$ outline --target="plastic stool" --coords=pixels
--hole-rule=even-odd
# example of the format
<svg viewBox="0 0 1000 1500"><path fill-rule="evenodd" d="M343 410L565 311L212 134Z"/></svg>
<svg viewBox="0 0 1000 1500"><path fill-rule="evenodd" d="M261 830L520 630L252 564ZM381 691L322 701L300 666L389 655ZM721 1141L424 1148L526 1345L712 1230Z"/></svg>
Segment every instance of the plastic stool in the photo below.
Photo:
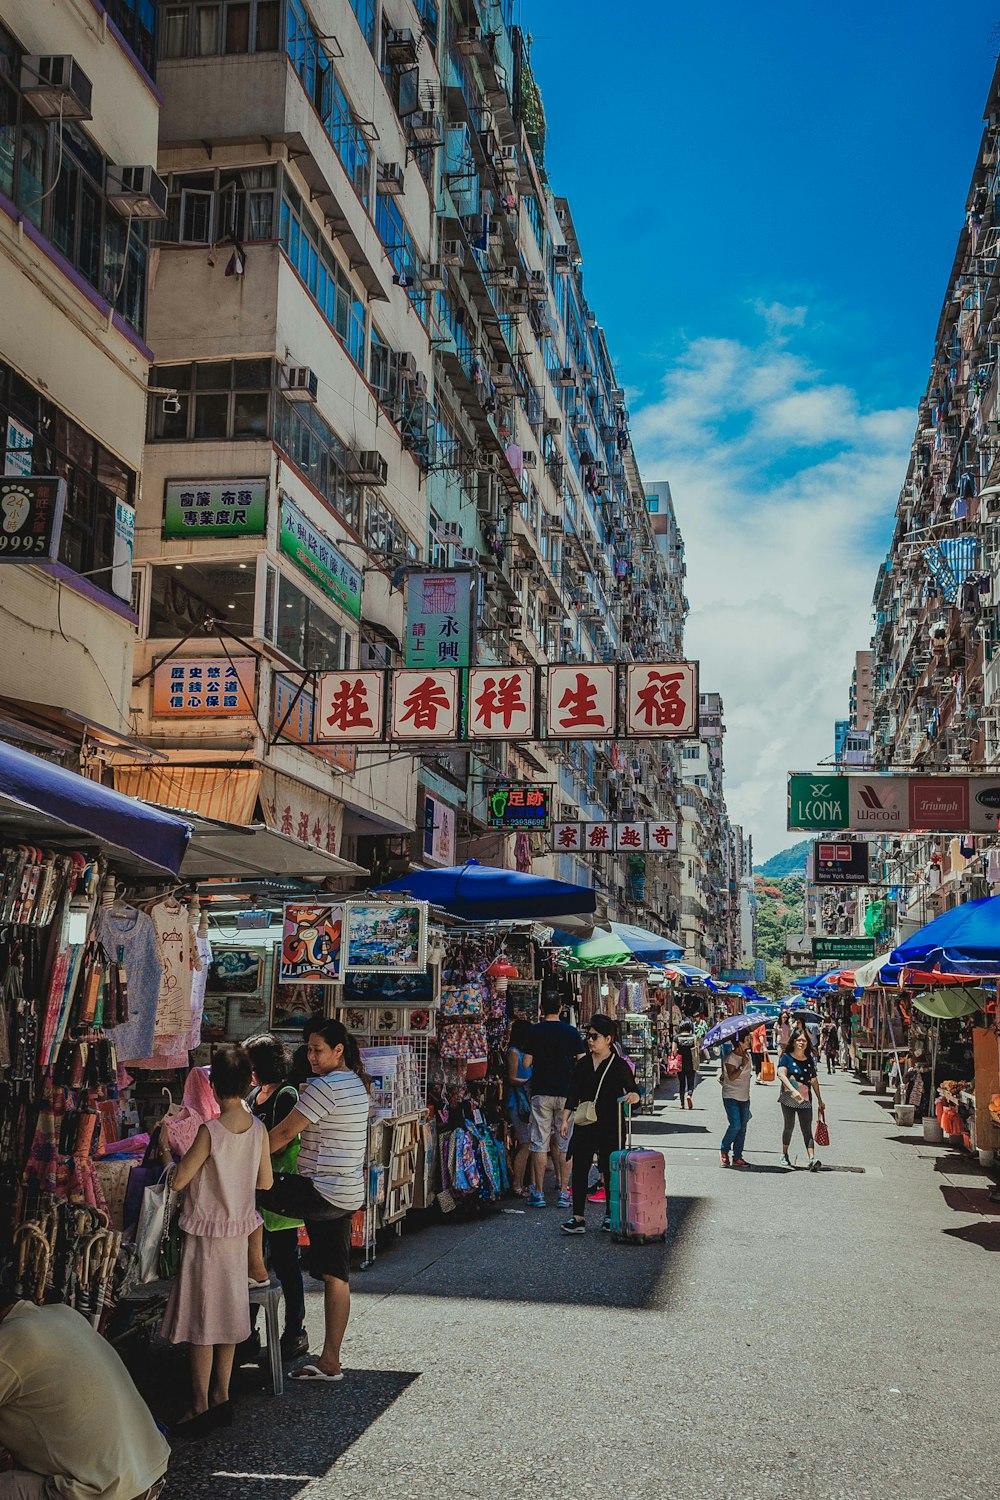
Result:
<svg viewBox="0 0 1000 1500"><path fill-rule="evenodd" d="M249 1288L249 1299L251 1307L263 1307L265 1319L267 1350L271 1374L273 1391L277 1397L283 1394L284 1382L279 1329L279 1303L281 1292L279 1285L272 1284L265 1288Z"/></svg>

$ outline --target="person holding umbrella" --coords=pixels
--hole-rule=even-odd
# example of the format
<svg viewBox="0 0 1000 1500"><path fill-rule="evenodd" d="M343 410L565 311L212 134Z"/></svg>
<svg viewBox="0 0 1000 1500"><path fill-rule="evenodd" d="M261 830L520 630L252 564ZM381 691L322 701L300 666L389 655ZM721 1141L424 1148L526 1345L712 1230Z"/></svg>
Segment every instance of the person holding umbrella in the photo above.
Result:
<svg viewBox="0 0 1000 1500"><path fill-rule="evenodd" d="M802 1134L809 1160L809 1171L819 1170L821 1163L816 1156L812 1129L813 1111L812 1094L814 1090L821 1117L825 1116L825 1104L822 1097L811 1040L803 1029L794 1033L787 1050L782 1053L778 1063L779 1096L783 1117L782 1147L783 1151L782 1162L787 1168L793 1165L788 1154L796 1121Z"/></svg>
<svg viewBox="0 0 1000 1500"><path fill-rule="evenodd" d="M751 1034L747 1029L737 1033L732 1048L723 1059L720 1075L723 1105L728 1119L728 1127L722 1141L720 1150L722 1167L744 1168L748 1165L743 1156L744 1146L750 1114L750 1094L753 1071L751 1049Z"/></svg>

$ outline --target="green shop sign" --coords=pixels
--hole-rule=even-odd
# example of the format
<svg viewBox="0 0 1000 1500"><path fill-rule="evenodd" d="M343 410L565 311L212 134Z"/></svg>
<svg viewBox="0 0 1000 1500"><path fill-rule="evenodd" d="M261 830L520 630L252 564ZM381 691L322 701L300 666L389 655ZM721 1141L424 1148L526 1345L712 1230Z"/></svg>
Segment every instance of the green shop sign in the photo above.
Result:
<svg viewBox="0 0 1000 1500"><path fill-rule="evenodd" d="M790 774L788 786L788 830L831 831L848 828L850 824L848 805L848 778L844 776L827 776L817 773L812 775Z"/></svg>
<svg viewBox="0 0 1000 1500"><path fill-rule="evenodd" d="M362 574L341 553L328 537L304 516L283 492L280 498L280 527L279 548L297 564L323 592L357 620L361 618Z"/></svg>
<svg viewBox="0 0 1000 1500"><path fill-rule="evenodd" d="M167 480L164 492L163 535L165 539L264 536L266 527L267 478L214 480Z"/></svg>
<svg viewBox="0 0 1000 1500"><path fill-rule="evenodd" d="M859 963L875 958L875 938L865 937L852 937L836 938L814 937L812 941L813 956L815 960L837 964Z"/></svg>

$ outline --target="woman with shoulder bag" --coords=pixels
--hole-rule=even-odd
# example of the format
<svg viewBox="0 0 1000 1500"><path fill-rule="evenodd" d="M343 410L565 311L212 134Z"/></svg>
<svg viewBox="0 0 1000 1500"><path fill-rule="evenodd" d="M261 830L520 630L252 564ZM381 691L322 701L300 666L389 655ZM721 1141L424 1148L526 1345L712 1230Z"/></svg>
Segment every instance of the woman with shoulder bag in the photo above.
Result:
<svg viewBox="0 0 1000 1500"><path fill-rule="evenodd" d="M796 1120L801 1131L809 1159L809 1170L820 1170L821 1163L815 1155L815 1147L812 1128L813 1114L812 1095L814 1091L821 1119L825 1117L825 1105L821 1094L815 1059L811 1040L805 1031L794 1033L787 1050L780 1057L777 1072L780 1085L779 1096L783 1117L782 1146L783 1150L782 1163L787 1167L793 1166L788 1154Z"/></svg>
<svg viewBox="0 0 1000 1500"><path fill-rule="evenodd" d="M532 1029L526 1019L515 1017L511 1026L507 1055L506 1113L515 1141L511 1175L511 1187L516 1196L525 1197L528 1191L523 1184L531 1147L531 1115L530 1082L532 1074L532 1059L529 1050Z"/></svg>
<svg viewBox="0 0 1000 1500"><path fill-rule="evenodd" d="M304 1288L298 1246L298 1231L304 1221L262 1208L263 1226L250 1237L250 1279L261 1285L262 1253L266 1255L281 1285L284 1299L284 1329L280 1340L282 1357L289 1359L308 1352L308 1339L304 1328L305 1314ZM268 1132L286 1118L299 1101L299 1091L288 1079L289 1060L285 1045L271 1034L262 1034L248 1040L244 1045L251 1060L254 1086L248 1100L251 1111ZM297 1136L281 1151L270 1156L273 1172L295 1173L300 1143Z"/></svg>
<svg viewBox="0 0 1000 1500"><path fill-rule="evenodd" d="M635 1076L629 1065L613 1048L616 1026L610 1017L599 1014L592 1017L586 1032L587 1055L576 1066L569 1095L566 1099L560 1130L563 1137L568 1136L571 1117L573 1121L573 1135L570 1147L572 1167L572 1216L560 1226L565 1234L579 1235L586 1232L585 1215L590 1168L596 1155L603 1180L609 1193L611 1178L610 1158L613 1151L620 1148L621 1115L619 1101L623 1096L631 1106L641 1101L635 1086ZM610 1215L606 1214L600 1228L610 1229Z"/></svg>

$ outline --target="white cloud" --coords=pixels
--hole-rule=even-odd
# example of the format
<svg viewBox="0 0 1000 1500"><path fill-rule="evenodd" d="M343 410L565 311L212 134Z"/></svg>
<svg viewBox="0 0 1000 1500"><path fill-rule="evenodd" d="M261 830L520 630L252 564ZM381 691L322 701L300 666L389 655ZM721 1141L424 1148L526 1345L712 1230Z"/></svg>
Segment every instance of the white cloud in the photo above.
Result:
<svg viewBox="0 0 1000 1500"><path fill-rule="evenodd" d="M806 306L790 306L777 301L767 304L759 297L753 304L755 310L764 320L768 336L778 340L790 330L802 328L805 324L808 310Z"/></svg>
<svg viewBox="0 0 1000 1500"><path fill-rule="evenodd" d="M913 413L907 410L866 410L857 392L823 374L787 348L779 330L803 326L805 308L759 307L771 335L756 346L732 340L694 340L663 380L661 397L633 413L632 430L640 468L647 481L669 479L686 548L688 599L687 652L702 663L702 689L722 692L728 730L725 750L727 799L731 816L754 833L756 856L765 857L795 839L785 831L785 772L811 768L832 754L834 719L846 717L854 652L869 646L871 597L881 553L873 540L883 529L887 541L913 428Z"/></svg>

